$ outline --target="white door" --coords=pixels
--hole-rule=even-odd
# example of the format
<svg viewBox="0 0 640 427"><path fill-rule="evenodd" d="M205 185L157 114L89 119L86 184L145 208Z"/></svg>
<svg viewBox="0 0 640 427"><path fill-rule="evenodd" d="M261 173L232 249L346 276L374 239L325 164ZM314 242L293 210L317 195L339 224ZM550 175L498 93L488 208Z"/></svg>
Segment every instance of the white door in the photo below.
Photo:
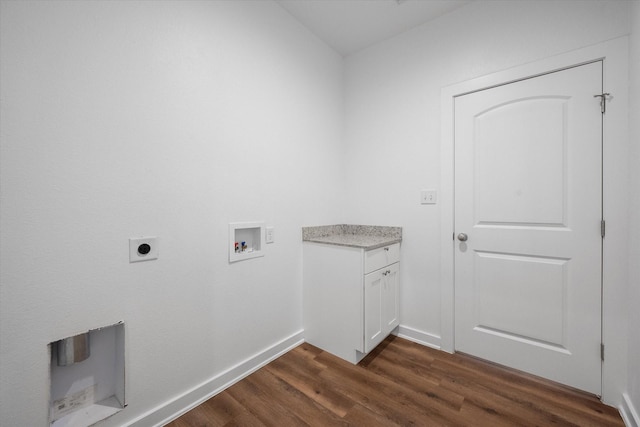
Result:
<svg viewBox="0 0 640 427"><path fill-rule="evenodd" d="M384 269L380 269L365 275L364 278L364 326L365 324L364 349L365 353L367 353L377 346L383 340L383 315L382 311L383 307L383 284L384 277L383 275Z"/></svg>
<svg viewBox="0 0 640 427"><path fill-rule="evenodd" d="M383 308L384 330L385 336L389 334L395 327L399 325L399 263L394 263L385 268L383 274L384 278L383 283Z"/></svg>
<svg viewBox="0 0 640 427"><path fill-rule="evenodd" d="M599 99L593 96L602 93L602 62L596 62L460 96L455 98L455 349L600 395L601 391L601 318L602 118Z"/></svg>
<svg viewBox="0 0 640 427"><path fill-rule="evenodd" d="M366 353L370 351L378 345L399 323L399 263L395 263L370 273L364 276L364 309L365 341L364 349Z"/></svg>

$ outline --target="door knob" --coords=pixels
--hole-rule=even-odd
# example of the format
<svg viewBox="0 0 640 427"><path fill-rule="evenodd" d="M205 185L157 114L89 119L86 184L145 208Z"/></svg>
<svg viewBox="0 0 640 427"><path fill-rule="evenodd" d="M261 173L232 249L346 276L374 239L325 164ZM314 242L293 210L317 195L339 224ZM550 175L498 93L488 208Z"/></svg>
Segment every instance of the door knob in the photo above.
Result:
<svg viewBox="0 0 640 427"><path fill-rule="evenodd" d="M468 237L467 234L463 233L459 233L457 237L459 241L463 242L467 241Z"/></svg>

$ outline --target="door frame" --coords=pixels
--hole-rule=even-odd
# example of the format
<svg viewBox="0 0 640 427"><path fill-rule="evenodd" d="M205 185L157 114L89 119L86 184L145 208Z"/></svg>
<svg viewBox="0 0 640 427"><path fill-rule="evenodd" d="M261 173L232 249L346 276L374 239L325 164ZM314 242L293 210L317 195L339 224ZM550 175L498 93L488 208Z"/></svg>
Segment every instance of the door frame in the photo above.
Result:
<svg viewBox="0 0 640 427"><path fill-rule="evenodd" d="M441 221L441 315L440 348L448 352L455 352L454 318L454 231L454 98L467 93L489 88L603 59L603 89L612 94L603 121L603 215L606 222L606 235L603 241L602 288L602 338L605 345L605 357L602 367L602 401L618 407L622 402L622 394L626 387L627 365L626 343L627 339L626 300L628 269L627 219L628 175L628 36L544 59L449 86L441 89L441 172L440 195Z"/></svg>

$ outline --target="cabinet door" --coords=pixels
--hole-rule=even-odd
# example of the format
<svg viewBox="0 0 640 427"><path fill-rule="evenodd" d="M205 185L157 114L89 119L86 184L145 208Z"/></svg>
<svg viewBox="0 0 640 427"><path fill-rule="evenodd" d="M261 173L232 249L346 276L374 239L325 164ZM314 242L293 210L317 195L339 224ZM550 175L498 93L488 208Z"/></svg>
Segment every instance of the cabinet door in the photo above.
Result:
<svg viewBox="0 0 640 427"><path fill-rule="evenodd" d="M383 329L383 333L386 337L395 327L399 325L399 263L395 263L391 265L383 268L382 303Z"/></svg>
<svg viewBox="0 0 640 427"><path fill-rule="evenodd" d="M366 354L382 341L386 335L384 334L383 313L383 295L384 279L383 273L387 269L381 269L365 275L364 278L364 351Z"/></svg>

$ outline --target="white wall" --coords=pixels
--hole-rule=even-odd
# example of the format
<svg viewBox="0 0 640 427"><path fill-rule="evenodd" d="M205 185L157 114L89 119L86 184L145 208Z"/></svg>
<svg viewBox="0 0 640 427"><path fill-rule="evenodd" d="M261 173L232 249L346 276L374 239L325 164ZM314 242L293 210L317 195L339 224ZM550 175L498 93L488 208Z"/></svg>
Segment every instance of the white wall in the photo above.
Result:
<svg viewBox="0 0 640 427"><path fill-rule="evenodd" d="M536 2L479 1L387 41L346 58L346 107L347 181L350 221L403 226L401 320L406 332L415 338L437 346L441 340L440 274L441 222L439 205L419 205L420 188L439 188L441 172L440 155L440 97L442 88L460 82L622 36L629 33L629 2L603 1L576 2L572 1Z"/></svg>
<svg viewBox="0 0 640 427"><path fill-rule="evenodd" d="M24 2L2 1L0 33L1 164L0 422L4 427L47 425L48 342L121 320L126 322L128 408L107 424L120 426L301 329L301 226L333 223L341 219L341 198L335 192L343 183L342 120L342 58L314 37L274 2L175 2ZM275 227L276 243L266 246L266 257L228 265L228 222L262 220ZM128 237L158 235L160 259L131 265L128 261Z"/></svg>
<svg viewBox="0 0 640 427"><path fill-rule="evenodd" d="M630 154L629 159L630 181L630 240L629 267L630 265L628 306L629 320L628 367L629 371L628 380L628 390L630 401L636 412L636 417L640 416L640 333L637 333L640 329L640 299L640 120L640 58L640 2L635 1L632 6L631 11L632 31L630 39L630 109L629 113L630 133ZM640 423L640 419L636 419L635 423Z"/></svg>

